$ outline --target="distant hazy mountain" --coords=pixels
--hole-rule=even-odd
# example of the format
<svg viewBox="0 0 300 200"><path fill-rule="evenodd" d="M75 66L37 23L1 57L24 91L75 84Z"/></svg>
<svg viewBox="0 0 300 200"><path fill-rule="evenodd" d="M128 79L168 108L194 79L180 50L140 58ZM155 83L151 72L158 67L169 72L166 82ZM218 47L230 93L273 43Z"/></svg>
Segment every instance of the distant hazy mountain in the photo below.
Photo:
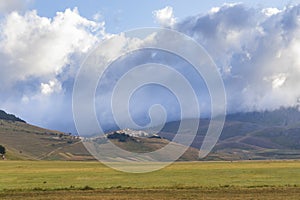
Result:
<svg viewBox="0 0 300 200"><path fill-rule="evenodd" d="M217 144L206 160L223 160L256 159L300 159L300 113L298 108L283 108L272 111L229 114L226 119L224 128ZM205 119L201 120L191 118L190 123L199 123L199 128L192 146L196 148L200 148L208 127L209 120ZM180 123L179 121L167 123L160 134L161 136L171 140L176 132Z"/></svg>

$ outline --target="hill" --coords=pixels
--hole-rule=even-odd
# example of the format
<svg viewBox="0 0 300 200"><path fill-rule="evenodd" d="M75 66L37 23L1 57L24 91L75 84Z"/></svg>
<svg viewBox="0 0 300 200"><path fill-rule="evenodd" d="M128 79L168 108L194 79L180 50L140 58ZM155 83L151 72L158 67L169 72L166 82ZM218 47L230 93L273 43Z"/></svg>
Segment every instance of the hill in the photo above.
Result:
<svg viewBox="0 0 300 200"><path fill-rule="evenodd" d="M160 149L168 145L174 150L174 152L182 150L185 146L170 141L157 135L152 135L148 133L142 131L138 131L127 129L121 130L106 134L106 137L101 139L100 144L102 145L106 143L108 139L117 146L123 149L131 152L140 153L146 153L155 151ZM189 147L183 155L179 159L179 161L194 161L198 160L198 150L195 148ZM114 152L107 156L115 160L114 158L124 157L117 155L113 150L107 152ZM168 152L171 156L172 152ZM148 159L151 160L151 158Z"/></svg>
<svg viewBox="0 0 300 200"><path fill-rule="evenodd" d="M6 158L12 160L87 160L92 158L86 150L78 138L62 132L50 130L42 128L25 123L25 121L8 114L7 115L3 110L2 115L2 119L0 119L0 144L4 146L7 149Z"/></svg>
<svg viewBox="0 0 300 200"><path fill-rule="evenodd" d="M5 114L6 116L2 115L5 119L0 119L0 144L4 146L7 151L6 158L10 160L83 160L81 161L90 160L95 160L86 149L79 138L62 132L45 129L25 123L25 121L18 118L10 117L14 115ZM122 131L122 130L108 134L108 139L121 148L134 152L147 152L156 150L162 148L170 142L165 139L157 137L146 137L146 132L145 135L135 135L136 131L127 129L126 131ZM197 160L198 150L191 148L179 159L182 160ZM125 137L125 140L120 140L120 137ZM117 137L112 137L114 135Z"/></svg>

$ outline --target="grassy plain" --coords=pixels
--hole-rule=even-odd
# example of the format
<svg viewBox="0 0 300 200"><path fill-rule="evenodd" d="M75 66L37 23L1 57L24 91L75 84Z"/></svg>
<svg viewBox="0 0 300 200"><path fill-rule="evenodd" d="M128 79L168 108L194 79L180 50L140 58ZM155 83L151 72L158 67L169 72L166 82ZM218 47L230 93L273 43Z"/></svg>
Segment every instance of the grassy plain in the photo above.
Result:
<svg viewBox="0 0 300 200"><path fill-rule="evenodd" d="M162 170L144 174L130 174L116 171L96 162L46 161L0 161L0 199L63 199L97 199L298 199L300 195L300 161L262 161L228 162L178 162L173 164Z"/></svg>

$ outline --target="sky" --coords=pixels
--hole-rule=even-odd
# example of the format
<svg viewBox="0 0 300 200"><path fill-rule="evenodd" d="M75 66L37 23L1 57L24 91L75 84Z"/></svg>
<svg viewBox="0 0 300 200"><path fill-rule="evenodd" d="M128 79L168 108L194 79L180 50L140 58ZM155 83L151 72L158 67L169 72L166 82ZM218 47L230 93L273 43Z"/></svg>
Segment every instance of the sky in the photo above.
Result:
<svg viewBox="0 0 300 200"><path fill-rule="evenodd" d="M230 3L239 2L241 1L227 1L221 0L209 1L187 0L189 1L173 0L143 1L143 3L134 0L134 1L125 2L118 0L107 1L103 0L89 0L85 1L79 0L72 0L64 1L58 0L48 1L36 0L28 7L31 9L36 9L41 16L54 17L57 11L63 11L68 8L78 7L81 15L86 18L93 19L95 15L99 14L101 20L105 20L107 30L111 33L118 33L125 30L148 26L156 26L158 25L154 19L153 20L152 12L168 6L172 7L177 18L183 19L189 16L205 13L213 7L219 6L225 3ZM264 7L273 7L282 8L288 4L295 4L297 0L290 1L274 0L267 0L263 1L255 0L245 0L240 2L242 2L249 6Z"/></svg>
<svg viewBox="0 0 300 200"><path fill-rule="evenodd" d="M217 65L225 86L227 98L227 113L246 111L276 109L282 106L289 107L298 105L300 97L298 82L300 75L300 10L299 1L266 0L262 1L221 1L176 0L170 1L138 1L70 0L66 1L58 0L0 0L0 71L0 109L13 113L30 123L44 127L72 133L76 132L73 120L72 107L72 94L75 77L84 59L95 46L106 39L132 29L147 27L163 27L178 31L187 35L202 45ZM170 64L181 73L188 77L199 101L199 105L205 116L209 115L210 109L209 97L204 82L197 77L189 64L161 52L139 52L135 56L119 61L118 65L124 68L113 67L106 75L112 74L115 79L108 79L100 92L95 97L104 100L96 105L98 117L106 130L116 127L113 117L109 109L109 98L113 89L113 81L120 78L120 71L130 70L129 63L133 65L145 61ZM178 103L171 93L156 86L150 86L138 91L131 102L133 119L143 126L149 121L148 110L151 105L158 103L164 105L168 114L168 120L177 120L179 116ZM123 38L119 45L129 41ZM140 45L148 41L144 40L135 45ZM166 35L165 41L170 41Z"/></svg>

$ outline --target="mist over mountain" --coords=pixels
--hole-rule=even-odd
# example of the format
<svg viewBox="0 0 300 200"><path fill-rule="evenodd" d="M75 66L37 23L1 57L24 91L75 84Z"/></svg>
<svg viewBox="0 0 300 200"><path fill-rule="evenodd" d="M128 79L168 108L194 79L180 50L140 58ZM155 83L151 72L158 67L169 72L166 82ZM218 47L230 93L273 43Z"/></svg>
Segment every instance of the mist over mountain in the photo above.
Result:
<svg viewBox="0 0 300 200"><path fill-rule="evenodd" d="M254 123L267 126L288 126L299 123L300 121L300 115L299 106L295 107L291 107L287 108L282 107L278 109L271 111L266 110L266 111L259 112L257 111L245 113L236 113L227 115L227 120L233 121L237 121Z"/></svg>

